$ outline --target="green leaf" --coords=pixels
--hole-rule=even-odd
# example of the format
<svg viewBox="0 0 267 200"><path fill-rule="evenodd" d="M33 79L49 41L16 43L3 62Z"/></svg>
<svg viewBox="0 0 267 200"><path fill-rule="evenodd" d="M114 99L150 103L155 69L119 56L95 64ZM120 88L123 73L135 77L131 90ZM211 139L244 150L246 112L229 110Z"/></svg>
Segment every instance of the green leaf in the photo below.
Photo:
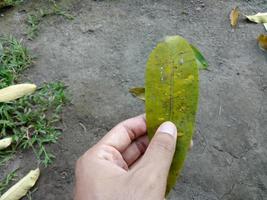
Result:
<svg viewBox="0 0 267 200"><path fill-rule="evenodd" d="M197 65L199 69L207 69L208 67L208 63L205 58L197 48L191 44L190 45L194 53L196 59Z"/></svg>
<svg viewBox="0 0 267 200"><path fill-rule="evenodd" d="M137 87L129 89L129 92L134 96L144 101L145 101L145 88L141 87Z"/></svg>
<svg viewBox="0 0 267 200"><path fill-rule="evenodd" d="M145 81L146 116L148 136L151 139L156 131L160 124L166 121L172 121L176 126L182 136L177 141L175 154L173 160L169 173L166 191L166 196L170 191L175 184L178 177L182 169L194 130L195 124L195 118L197 109L198 101L199 84L198 83L198 69L194 53L190 44L183 38L179 36L171 36L160 42L150 55L147 62Z"/></svg>

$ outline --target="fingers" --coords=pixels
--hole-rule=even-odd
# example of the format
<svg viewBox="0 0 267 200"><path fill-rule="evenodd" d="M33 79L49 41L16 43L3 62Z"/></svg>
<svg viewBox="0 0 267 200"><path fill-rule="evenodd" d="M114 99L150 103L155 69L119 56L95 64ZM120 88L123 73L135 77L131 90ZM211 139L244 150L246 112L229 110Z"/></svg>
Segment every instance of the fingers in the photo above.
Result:
<svg viewBox="0 0 267 200"><path fill-rule="evenodd" d="M122 153L135 139L141 136L146 134L146 126L145 115L141 115L130 119L128 119L120 123L116 126L110 131L106 134L103 139L98 142L100 143L111 146L115 148Z"/></svg>
<svg viewBox="0 0 267 200"><path fill-rule="evenodd" d="M149 143L149 140L147 135L145 135L138 138L131 144L130 145L122 154L122 156L126 163L130 166L145 152Z"/></svg>
<svg viewBox="0 0 267 200"><path fill-rule="evenodd" d="M152 164L154 173L160 174L164 177L167 177L168 173L173 157L175 150L177 135L177 130L175 125L171 122L164 122L158 129L155 134L150 143L140 163L140 165L145 165Z"/></svg>

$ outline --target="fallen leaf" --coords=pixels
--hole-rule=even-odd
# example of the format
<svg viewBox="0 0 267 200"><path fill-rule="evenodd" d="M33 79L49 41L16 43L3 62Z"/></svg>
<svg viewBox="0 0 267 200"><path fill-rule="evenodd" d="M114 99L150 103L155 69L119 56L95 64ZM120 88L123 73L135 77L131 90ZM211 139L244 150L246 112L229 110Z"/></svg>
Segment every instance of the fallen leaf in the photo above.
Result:
<svg viewBox="0 0 267 200"><path fill-rule="evenodd" d="M253 22L258 23L267 23L267 13L258 13L255 15L249 15L247 16L246 14L247 19Z"/></svg>
<svg viewBox="0 0 267 200"><path fill-rule="evenodd" d="M134 96L144 101L145 99L145 88L141 87L137 87L129 89L129 92Z"/></svg>
<svg viewBox="0 0 267 200"><path fill-rule="evenodd" d="M1 139L0 142L0 150L1 150L5 149L10 146L12 142L12 138L10 137L6 137L8 138Z"/></svg>
<svg viewBox="0 0 267 200"><path fill-rule="evenodd" d="M208 63L205 58L197 48L191 44L190 45L194 53L196 59L197 65L199 69L207 69L208 67Z"/></svg>
<svg viewBox="0 0 267 200"><path fill-rule="evenodd" d="M28 95L34 92L36 89L37 88L36 85L32 84L30 84L24 83L26 84L21 84L13 85L6 87L2 89L0 89L0 102L8 102L19 98L23 96Z"/></svg>
<svg viewBox="0 0 267 200"><path fill-rule="evenodd" d="M199 78L198 73L199 72L194 53L190 44L183 38L179 36L172 36L159 43L149 56L146 67L145 84L145 100L147 129L148 137L151 139L155 133L160 124L166 121L170 121L174 123L179 131L184 134L179 139L176 146L176 149L170 169L166 189L166 196L168 194L175 184L178 177L181 172L191 141L192 136L194 132L196 112L197 112L199 86L198 81Z"/></svg>
<svg viewBox="0 0 267 200"><path fill-rule="evenodd" d="M262 35L259 35L258 39L257 37L258 44L261 49L265 51L267 51L267 35L266 35L260 34Z"/></svg>
<svg viewBox="0 0 267 200"><path fill-rule="evenodd" d="M234 7L236 8L233 8L230 14L230 23L233 28L235 28L237 25L239 17L239 13L240 15L238 7Z"/></svg>
<svg viewBox="0 0 267 200"><path fill-rule="evenodd" d="M24 177L18 182L14 185L6 192L0 197L0 200L18 200L20 199L27 194L27 193L35 184L40 174L40 169L38 168L34 170L32 170Z"/></svg>

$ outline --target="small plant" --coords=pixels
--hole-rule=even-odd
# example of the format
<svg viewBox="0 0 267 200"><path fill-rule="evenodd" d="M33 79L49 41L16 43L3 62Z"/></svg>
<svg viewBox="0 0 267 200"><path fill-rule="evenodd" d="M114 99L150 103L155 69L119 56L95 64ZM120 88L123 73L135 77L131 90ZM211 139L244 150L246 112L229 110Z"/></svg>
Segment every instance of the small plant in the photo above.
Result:
<svg viewBox="0 0 267 200"><path fill-rule="evenodd" d="M6 192L6 190L10 185L11 182L16 180L16 175L17 177L16 172L18 170L15 170L11 172L6 175L3 179L3 180L0 181L0 196L2 195L5 190Z"/></svg>
<svg viewBox="0 0 267 200"><path fill-rule="evenodd" d="M0 151L0 166L3 166L6 162L12 158L15 151L11 150L7 150L3 151Z"/></svg>
<svg viewBox="0 0 267 200"><path fill-rule="evenodd" d="M32 94L7 103L0 103L0 139L10 135L13 140L11 147L0 152L0 165L9 160L16 151L26 149L32 148L39 162L43 163L46 166L51 163L54 156L45 149L45 144L51 143L55 143L60 135L60 130L54 126L60 119L60 115L63 104L67 102L64 83L59 82L45 84L38 88L36 92ZM22 44L14 38L10 36L11 37L2 37L0 41L0 89L15 83L20 72L21 72L32 64L32 59L28 53L28 51Z"/></svg>
<svg viewBox="0 0 267 200"><path fill-rule="evenodd" d="M26 19L27 28L27 32L26 32L28 40L32 40L38 36L39 30L39 26L43 18L49 16L57 15L62 16L67 19L69 20L73 20L75 18L70 14L68 13L54 2L55 1L50 1L51 4L52 2L52 6L49 7L51 8L45 9L40 9L35 12L32 14L28 14L27 21Z"/></svg>
<svg viewBox="0 0 267 200"><path fill-rule="evenodd" d="M60 130L53 126L60 120L59 116L62 106L67 100L65 93L65 87L61 82L54 83L46 84L40 88L33 94L29 96L26 96L10 103L0 103L0 129L1 137L12 135L14 143L12 146L13 150L33 148L38 160L46 166L51 163L51 162L54 157L52 154L48 153L44 145L48 143L55 143L60 135ZM38 148L35 150L35 145Z"/></svg>
<svg viewBox="0 0 267 200"><path fill-rule="evenodd" d="M26 23L28 26L27 31L27 35L28 39L33 40L37 35L38 37L39 25L39 24L41 20L42 16L40 16L36 14L30 14L27 16L27 20Z"/></svg>
<svg viewBox="0 0 267 200"><path fill-rule="evenodd" d="M6 7L10 6L14 6L22 2L22 0L0 0L0 9Z"/></svg>
<svg viewBox="0 0 267 200"><path fill-rule="evenodd" d="M0 88L3 88L10 85L14 83L18 76L18 74L24 70L32 64L32 59L27 49L23 46L22 41L17 41L14 37L10 36L6 37L0 37Z"/></svg>
<svg viewBox="0 0 267 200"><path fill-rule="evenodd" d="M51 14L58 15L62 16L69 20L73 20L74 18L74 16L68 13L63 9L56 4L54 2L54 6L53 4L52 10L53 10Z"/></svg>

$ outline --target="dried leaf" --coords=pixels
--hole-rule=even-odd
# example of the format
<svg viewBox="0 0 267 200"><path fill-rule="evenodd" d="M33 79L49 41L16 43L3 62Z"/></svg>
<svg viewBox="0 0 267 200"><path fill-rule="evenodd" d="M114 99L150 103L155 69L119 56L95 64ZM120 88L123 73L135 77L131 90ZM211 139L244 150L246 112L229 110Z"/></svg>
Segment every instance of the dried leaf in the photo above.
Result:
<svg viewBox="0 0 267 200"><path fill-rule="evenodd" d="M180 173L188 151L194 130L198 99L198 93L199 89L198 82L198 69L194 53L189 43L183 38L179 36L173 36L171 37L167 37L164 41L160 42L150 55L147 62L145 88L146 110L146 116L148 136L151 139L161 123L165 121L171 121L176 124L179 131L183 134L177 142L175 154L170 169L167 183L166 194L167 195L175 184L176 180Z"/></svg>
<svg viewBox="0 0 267 200"><path fill-rule="evenodd" d="M6 87L2 89L0 89L0 102L8 102L19 98L23 96L28 95L34 92L36 89L37 88L36 85L32 84L28 84L27 83L23 84L19 84Z"/></svg>
<svg viewBox="0 0 267 200"><path fill-rule="evenodd" d="M10 137L6 137L8 138L1 139L0 142L0 150L1 150L5 149L10 146L12 142L12 138Z"/></svg>
<svg viewBox="0 0 267 200"><path fill-rule="evenodd" d="M0 197L0 200L18 200L20 199L27 194L27 193L35 184L40 174L40 169L38 168L34 170L32 170L24 177L18 182L14 185L6 192Z"/></svg>
<svg viewBox="0 0 267 200"><path fill-rule="evenodd" d="M194 53L196 59L197 65L199 69L207 69L208 67L208 63L205 58L201 53L198 48L197 48L191 44L190 45Z"/></svg>
<svg viewBox="0 0 267 200"><path fill-rule="evenodd" d="M239 17L239 13L240 15L238 7L236 7L233 9L232 10L230 14L230 23L233 28L235 28L237 25Z"/></svg>
<svg viewBox="0 0 267 200"><path fill-rule="evenodd" d="M144 101L145 99L145 88L141 87L137 87L129 89L129 92L134 96Z"/></svg>
<svg viewBox="0 0 267 200"><path fill-rule="evenodd" d="M257 37L258 44L261 49L265 51L267 51L267 35L266 35L260 34L262 35L259 35L258 39Z"/></svg>
<svg viewBox="0 0 267 200"><path fill-rule="evenodd" d="M246 16L248 20L249 20L256 23L267 23L267 13L259 13L255 15L252 15Z"/></svg>

